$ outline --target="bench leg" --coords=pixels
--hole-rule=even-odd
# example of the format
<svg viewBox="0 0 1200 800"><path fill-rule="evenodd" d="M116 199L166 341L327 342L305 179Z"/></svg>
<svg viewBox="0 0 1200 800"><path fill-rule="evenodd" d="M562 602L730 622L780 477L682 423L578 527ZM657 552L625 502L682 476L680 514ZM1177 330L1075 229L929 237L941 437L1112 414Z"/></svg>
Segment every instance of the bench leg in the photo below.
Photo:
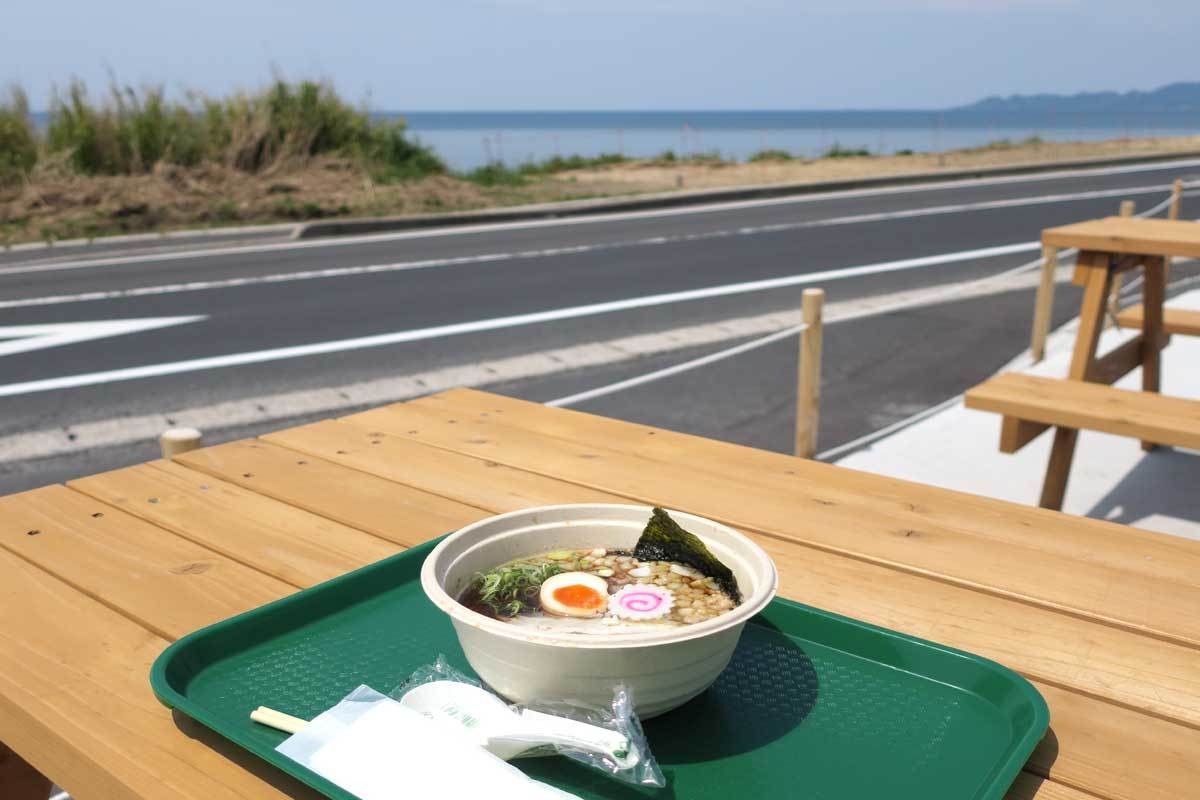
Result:
<svg viewBox="0 0 1200 800"><path fill-rule="evenodd" d="M1146 259L1144 270L1142 353L1143 391L1159 393L1160 389L1160 366L1163 331L1163 307L1165 300L1165 284L1166 260L1162 258ZM1151 451L1157 446L1154 442L1142 441L1143 451Z"/></svg>
<svg viewBox="0 0 1200 800"><path fill-rule="evenodd" d="M1039 503L1041 507L1053 510L1061 510L1065 496L1065 492L1076 444L1078 433L1077 429L1063 428L1055 428L1055 434Z"/></svg>
<svg viewBox="0 0 1200 800"><path fill-rule="evenodd" d="M1095 364L1095 356L1103 324L1106 303L1112 283L1111 256L1102 252L1084 251L1078 255L1076 271L1085 286L1080 316L1080 324L1069 372L1070 380L1087 381L1091 377ZM1078 434L1078 430L1067 428L1056 428L1039 505L1047 509L1061 510Z"/></svg>
<svg viewBox="0 0 1200 800"><path fill-rule="evenodd" d="M51 781L41 774L19 756L0 742L0 796L7 800L47 800L52 786Z"/></svg>

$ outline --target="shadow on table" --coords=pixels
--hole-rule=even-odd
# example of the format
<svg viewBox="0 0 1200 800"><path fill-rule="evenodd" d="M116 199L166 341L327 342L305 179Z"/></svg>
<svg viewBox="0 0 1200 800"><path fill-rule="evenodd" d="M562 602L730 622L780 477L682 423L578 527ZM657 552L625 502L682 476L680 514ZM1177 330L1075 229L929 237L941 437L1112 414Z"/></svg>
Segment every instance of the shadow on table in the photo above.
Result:
<svg viewBox="0 0 1200 800"><path fill-rule="evenodd" d="M678 709L645 723L646 734L658 759L665 763L691 763L727 757L755 750L786 735L802 723L817 703L820 682L811 659L794 641L762 618L747 626L730 664L710 689Z"/></svg>
<svg viewBox="0 0 1200 800"><path fill-rule="evenodd" d="M1057 737L1051 727L1047 732L1026 765L1026 770L1032 768L1035 772L1023 771L1005 796L1005 800L1035 800L1047 779L1040 775L1044 773L1049 773L1058 756L1059 748Z"/></svg>
<svg viewBox="0 0 1200 800"><path fill-rule="evenodd" d="M259 778L282 793L298 800L327 800L323 794L292 777L236 744L176 710L172 710L174 724L183 734L203 744Z"/></svg>
<svg viewBox="0 0 1200 800"><path fill-rule="evenodd" d="M711 688L677 709L642 723L650 747L661 766L668 785L663 789L643 789L618 783L588 768L565 759L549 758L517 762L522 769L535 778L543 779L584 796L623 800L638 798L675 800L675 769L686 770L686 764L727 758L760 748L787 735L804 721L817 702L819 685L816 670L809 656L791 639L761 617L746 627L730 664Z"/></svg>
<svg viewBox="0 0 1200 800"><path fill-rule="evenodd" d="M1195 490L1200 481L1200 455L1188 451L1159 448L1140 460L1131 471L1087 512L1087 516L1133 526L1148 516L1157 515L1200 523L1200 494Z"/></svg>

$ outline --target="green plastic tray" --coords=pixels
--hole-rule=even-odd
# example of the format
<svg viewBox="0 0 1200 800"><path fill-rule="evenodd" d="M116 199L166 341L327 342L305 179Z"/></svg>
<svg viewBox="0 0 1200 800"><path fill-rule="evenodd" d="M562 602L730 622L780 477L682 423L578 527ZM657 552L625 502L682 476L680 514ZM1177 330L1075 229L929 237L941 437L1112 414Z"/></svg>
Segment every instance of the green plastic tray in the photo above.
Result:
<svg viewBox="0 0 1200 800"><path fill-rule="evenodd" d="M648 740L668 779L667 789L632 788L563 758L532 758L517 762L526 773L587 798L804 798L808 800L905 800L1000 800L1049 725L1045 701L1025 679L992 661L778 598L746 627L732 662L711 689L678 709L644 723ZM469 673L448 618L427 600L419 585L420 567L434 541L183 637L165 650L152 667L151 682L158 699L330 797L351 800L353 796L274 751L286 735L249 721L249 712L260 704L308 719L320 713L362 683L386 693L440 653Z"/></svg>

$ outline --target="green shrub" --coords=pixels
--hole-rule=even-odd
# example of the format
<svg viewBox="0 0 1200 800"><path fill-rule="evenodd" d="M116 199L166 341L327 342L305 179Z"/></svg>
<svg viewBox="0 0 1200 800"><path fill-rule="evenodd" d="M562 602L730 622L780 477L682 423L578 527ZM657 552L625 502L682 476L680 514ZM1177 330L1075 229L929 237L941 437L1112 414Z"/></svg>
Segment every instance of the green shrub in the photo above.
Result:
<svg viewBox="0 0 1200 800"><path fill-rule="evenodd" d="M231 199L225 199L212 205L210 211L210 217L213 221L226 223L238 220L240 215L237 203Z"/></svg>
<svg viewBox="0 0 1200 800"><path fill-rule="evenodd" d="M895 151L894 155L899 156L911 156L915 154L915 151L911 149L906 148Z"/></svg>
<svg viewBox="0 0 1200 800"><path fill-rule="evenodd" d="M157 162L190 166L210 161L248 172L260 172L283 162L328 154L355 158L370 168L377 179L385 181L404 180L444 172L446 167L431 150L409 139L401 120L374 121L367 112L344 102L328 84L306 81L291 83L278 79L270 87L253 94L237 93L220 100L192 94L183 102L167 101L160 86L139 91L112 85L105 100L93 104L82 81L73 81L64 94L53 97L46 141L51 151L67 153L69 163L79 172L90 174L136 174L150 171Z"/></svg>
<svg viewBox="0 0 1200 800"><path fill-rule="evenodd" d="M374 176L377 181L385 183L407 180L446 172L445 165L432 149L406 137L404 123L395 121L375 125L368 129L368 139L360 155L376 166Z"/></svg>
<svg viewBox="0 0 1200 800"><path fill-rule="evenodd" d="M792 160L793 156L788 151L780 149L764 149L751 154L748 159L749 163L767 161L783 161Z"/></svg>
<svg viewBox="0 0 1200 800"><path fill-rule="evenodd" d="M823 158L867 157L871 155L870 151L865 148L843 148L839 143L835 142L832 147L823 154Z"/></svg>
<svg viewBox="0 0 1200 800"><path fill-rule="evenodd" d="M628 160L624 155L617 153L603 153L596 156L588 157L577 154L564 157L557 155L539 162L529 162L520 166L519 171L525 175L540 174L551 174L573 170L592 168L626 162Z"/></svg>
<svg viewBox="0 0 1200 800"><path fill-rule="evenodd" d="M501 162L493 162L481 166L462 174L461 177L484 187L509 186L521 186L527 183L526 174L519 168L514 170Z"/></svg>
<svg viewBox="0 0 1200 800"><path fill-rule="evenodd" d="M7 101L0 105L0 184L18 181L29 173L36 163L38 155L37 143L29 117L27 97L19 88L13 88Z"/></svg>

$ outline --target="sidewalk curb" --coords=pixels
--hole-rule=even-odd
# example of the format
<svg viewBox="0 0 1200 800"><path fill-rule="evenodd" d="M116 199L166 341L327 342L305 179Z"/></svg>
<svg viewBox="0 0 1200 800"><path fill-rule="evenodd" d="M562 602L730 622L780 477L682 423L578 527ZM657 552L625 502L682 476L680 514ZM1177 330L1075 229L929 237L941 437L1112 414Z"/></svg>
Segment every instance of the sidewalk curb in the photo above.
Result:
<svg viewBox="0 0 1200 800"><path fill-rule="evenodd" d="M297 227L292 239L306 239L355 234L364 234L443 227L564 218L594 214L674 208L709 203L773 198L868 188L910 185L935 181L955 181L979 178L1011 176L1063 170L1156 163L1200 158L1200 150L1136 156L1056 162L1043 162L938 172L925 172L890 176L809 183L757 185L633 196L618 199L601 198L442 214L333 220L304 223Z"/></svg>

